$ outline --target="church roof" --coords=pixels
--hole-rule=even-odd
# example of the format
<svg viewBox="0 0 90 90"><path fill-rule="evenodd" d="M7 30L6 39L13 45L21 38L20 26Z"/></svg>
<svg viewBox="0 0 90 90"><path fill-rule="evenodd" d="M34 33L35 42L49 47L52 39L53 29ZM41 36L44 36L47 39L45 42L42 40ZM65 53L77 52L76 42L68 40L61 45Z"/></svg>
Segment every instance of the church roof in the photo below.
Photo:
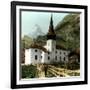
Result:
<svg viewBox="0 0 90 90"><path fill-rule="evenodd" d="M56 39L56 35L54 31L53 23L52 14L51 16L49 28L47 35L47 39Z"/></svg>
<svg viewBox="0 0 90 90"><path fill-rule="evenodd" d="M35 44L31 44L30 48L36 48L41 50L47 53L48 53L47 49L42 46L38 44L34 43Z"/></svg>
<svg viewBox="0 0 90 90"><path fill-rule="evenodd" d="M47 53L49 52L46 48L38 44L34 43L32 44L30 44L32 45L28 48L39 49ZM58 49L61 50L59 49L63 50L67 50L64 46L60 45L56 45L56 49Z"/></svg>

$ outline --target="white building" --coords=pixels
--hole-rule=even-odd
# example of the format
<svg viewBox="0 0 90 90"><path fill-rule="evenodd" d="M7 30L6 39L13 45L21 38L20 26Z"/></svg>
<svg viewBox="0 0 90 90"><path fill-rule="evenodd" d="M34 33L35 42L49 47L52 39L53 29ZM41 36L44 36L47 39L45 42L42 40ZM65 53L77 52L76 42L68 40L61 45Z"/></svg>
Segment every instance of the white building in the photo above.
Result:
<svg viewBox="0 0 90 90"><path fill-rule="evenodd" d="M51 18L49 28L47 35L47 41L45 46L41 46L37 44L33 43L35 44L32 44L30 48L25 50L25 63L26 65L31 64L44 63L48 64L54 62L61 62L59 61L67 62L68 60L68 55L69 51L66 50L62 47L56 44L56 35L54 31L53 24L52 15Z"/></svg>

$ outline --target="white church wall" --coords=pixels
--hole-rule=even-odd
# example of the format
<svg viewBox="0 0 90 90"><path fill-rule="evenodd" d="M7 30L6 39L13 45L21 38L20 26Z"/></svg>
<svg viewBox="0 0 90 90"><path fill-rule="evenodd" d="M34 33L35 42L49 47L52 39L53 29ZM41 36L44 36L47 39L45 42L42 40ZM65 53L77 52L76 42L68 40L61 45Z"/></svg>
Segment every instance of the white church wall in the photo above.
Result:
<svg viewBox="0 0 90 90"><path fill-rule="evenodd" d="M47 49L50 53L51 52L55 51L56 41L54 40L49 39L51 40L47 40Z"/></svg>
<svg viewBox="0 0 90 90"><path fill-rule="evenodd" d="M43 58L42 59L43 63L49 64L51 62L49 58L48 60L48 57L51 58L50 54L49 56L48 53L44 52L42 52L42 56Z"/></svg>
<svg viewBox="0 0 90 90"><path fill-rule="evenodd" d="M27 65L32 63L33 64L41 63L41 50L32 48L28 49L26 49L25 52L25 64Z"/></svg>
<svg viewBox="0 0 90 90"><path fill-rule="evenodd" d="M53 51L52 53L51 51L50 58L51 62L56 62L55 57L55 51Z"/></svg>
<svg viewBox="0 0 90 90"><path fill-rule="evenodd" d="M48 53L47 53L39 49L35 48L29 48L31 49L26 49L25 52L25 64L27 65L32 63L33 64L41 63L45 63L49 64L54 61L54 62L58 62L63 61L64 62L68 62L68 55L69 51L57 49L54 49L56 50Z"/></svg>
<svg viewBox="0 0 90 90"><path fill-rule="evenodd" d="M56 49L55 54L55 60L56 62L60 62L60 56L61 58L60 54L60 50Z"/></svg>
<svg viewBox="0 0 90 90"><path fill-rule="evenodd" d="M47 53L47 62L50 63L52 62L54 57L53 58L52 52L48 52L50 53Z"/></svg>
<svg viewBox="0 0 90 90"><path fill-rule="evenodd" d="M32 48L30 49L30 53L31 51L30 56L31 56L30 59L32 63L32 64L36 64L41 62L41 50L40 49Z"/></svg>
<svg viewBox="0 0 90 90"><path fill-rule="evenodd" d="M61 50L57 49L56 51L56 55L57 59L56 62L57 62L64 61L62 62L68 61L68 51L64 50Z"/></svg>
<svg viewBox="0 0 90 90"><path fill-rule="evenodd" d="M25 65L31 64L31 63L30 56L31 58L30 53L30 49L26 49L25 52Z"/></svg>
<svg viewBox="0 0 90 90"><path fill-rule="evenodd" d="M44 51L42 51L41 56L41 63L44 63L45 61L45 55Z"/></svg>

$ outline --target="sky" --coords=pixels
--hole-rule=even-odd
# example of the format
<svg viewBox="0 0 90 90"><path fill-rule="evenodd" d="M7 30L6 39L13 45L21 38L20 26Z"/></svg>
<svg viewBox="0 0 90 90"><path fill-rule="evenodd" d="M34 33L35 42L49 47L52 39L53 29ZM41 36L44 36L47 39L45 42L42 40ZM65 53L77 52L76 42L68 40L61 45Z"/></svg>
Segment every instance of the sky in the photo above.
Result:
<svg viewBox="0 0 90 90"><path fill-rule="evenodd" d="M39 27L42 31L42 32L46 34L48 30L50 22L51 14L53 15L53 23L54 27L67 15L69 14L67 13L58 13L44 12L29 11L22 11L21 14L22 18L21 19L21 25L22 37L25 35L29 35L33 33L34 33L38 26L39 26Z"/></svg>

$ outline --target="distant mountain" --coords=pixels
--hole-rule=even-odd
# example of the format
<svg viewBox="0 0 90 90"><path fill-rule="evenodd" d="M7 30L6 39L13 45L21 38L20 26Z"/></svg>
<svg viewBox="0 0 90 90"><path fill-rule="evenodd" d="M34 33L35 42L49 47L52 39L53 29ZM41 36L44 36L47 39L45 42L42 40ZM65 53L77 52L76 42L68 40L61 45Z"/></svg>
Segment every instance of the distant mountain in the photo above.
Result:
<svg viewBox="0 0 90 90"><path fill-rule="evenodd" d="M37 38L40 34L41 36L45 35L42 31L40 26L37 24L36 23L33 29L33 32L28 34L30 35L29 36L33 38Z"/></svg>

